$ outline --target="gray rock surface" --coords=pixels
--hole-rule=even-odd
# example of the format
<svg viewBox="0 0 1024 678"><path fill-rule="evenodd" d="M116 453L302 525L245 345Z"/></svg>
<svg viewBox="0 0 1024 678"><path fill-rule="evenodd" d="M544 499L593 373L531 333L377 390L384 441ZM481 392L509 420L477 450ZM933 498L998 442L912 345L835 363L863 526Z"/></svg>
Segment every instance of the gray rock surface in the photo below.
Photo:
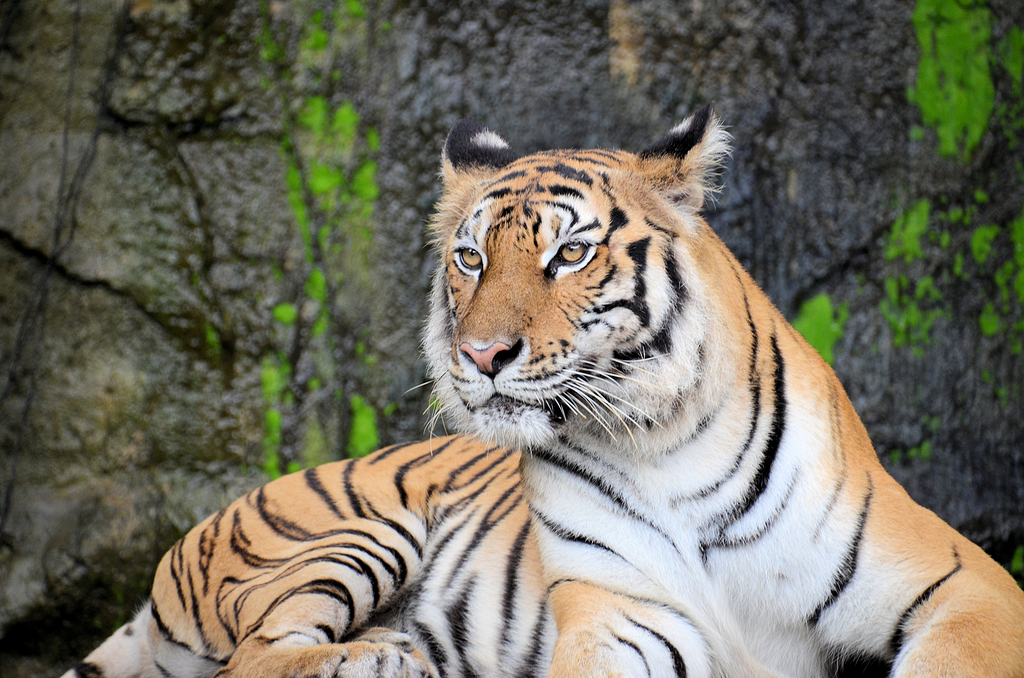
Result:
<svg viewBox="0 0 1024 678"><path fill-rule="evenodd" d="M1024 331L1009 329L1024 316L1012 284L1021 266L1009 226L1024 213L1024 100L999 51L1024 24L1024 5L1010 0L988 3L994 108L976 149L942 157L936 132L909 98L922 54L909 3L608 1L264 3L253 0L136 0L130 3L63 0L0 1L0 501L0 674L13 676L58 673L131 613L163 551L194 522L288 466L340 458L369 444L422 438L429 395L417 346L431 264L425 225L438 194L437 161L445 133L464 116L481 120L524 152L559 146L641 148L709 100L729 125L736 147L709 221L790 319L821 292L850 314L835 348L835 366L887 466L915 497L1006 562L1024 539L1024 359L1016 350ZM903 343L880 309L902 274L907 280L897 301L937 312L927 342ZM896 218L923 198L932 206L921 259L885 258ZM978 264L970 243L979 224L999 226L987 261ZM978 321L992 303L1001 328L987 335ZM913 293L927 277L942 297Z"/></svg>

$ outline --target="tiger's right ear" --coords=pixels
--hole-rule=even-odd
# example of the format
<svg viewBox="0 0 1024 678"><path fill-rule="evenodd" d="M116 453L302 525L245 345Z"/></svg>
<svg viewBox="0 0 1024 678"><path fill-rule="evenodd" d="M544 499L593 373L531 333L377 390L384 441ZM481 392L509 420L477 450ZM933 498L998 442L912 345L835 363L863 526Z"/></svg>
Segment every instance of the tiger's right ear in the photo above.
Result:
<svg viewBox="0 0 1024 678"><path fill-rule="evenodd" d="M502 168L515 160L517 156L502 138L479 123L471 120L462 120L451 129L446 140L442 157L442 174L446 186L450 186L457 179L466 174L477 174Z"/></svg>

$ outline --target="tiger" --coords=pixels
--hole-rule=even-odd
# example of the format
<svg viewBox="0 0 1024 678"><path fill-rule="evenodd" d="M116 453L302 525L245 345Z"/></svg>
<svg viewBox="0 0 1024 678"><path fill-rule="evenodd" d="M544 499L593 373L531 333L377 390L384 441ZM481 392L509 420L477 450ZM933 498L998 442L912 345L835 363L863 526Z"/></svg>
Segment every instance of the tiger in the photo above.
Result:
<svg viewBox="0 0 1024 678"><path fill-rule="evenodd" d="M876 676L935 678L950 676L1024 678L1024 594L1003 568L929 510L915 503L881 465L867 433L833 370L776 309L701 215L728 157L731 137L708 105L639 153L614 150L552 150L520 157L501 136L473 120L457 123L445 140L441 164L442 193L430 225L437 260L423 342L439 413L460 435L393 446L361 459L335 462L282 477L244 496L195 527L164 556L143 609L64 678L510 676L700 678Z"/></svg>

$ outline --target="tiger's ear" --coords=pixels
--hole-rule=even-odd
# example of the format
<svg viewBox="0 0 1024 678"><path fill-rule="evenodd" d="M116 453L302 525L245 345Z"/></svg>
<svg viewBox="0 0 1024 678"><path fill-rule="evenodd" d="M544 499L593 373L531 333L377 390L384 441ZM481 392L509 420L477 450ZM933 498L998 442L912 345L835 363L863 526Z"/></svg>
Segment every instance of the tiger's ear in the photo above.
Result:
<svg viewBox="0 0 1024 678"><path fill-rule="evenodd" d="M702 209L708 195L718 190L715 180L718 172L730 150L730 136L725 130L710 104L689 117L673 129L664 138L638 153L640 171L668 201L677 207L685 206L694 210Z"/></svg>
<svg viewBox="0 0 1024 678"><path fill-rule="evenodd" d="M479 123L471 120L461 120L451 129L446 140L442 157L442 174L446 186L450 186L456 180L466 174L477 174L498 169L507 165L516 159L516 155L502 138Z"/></svg>

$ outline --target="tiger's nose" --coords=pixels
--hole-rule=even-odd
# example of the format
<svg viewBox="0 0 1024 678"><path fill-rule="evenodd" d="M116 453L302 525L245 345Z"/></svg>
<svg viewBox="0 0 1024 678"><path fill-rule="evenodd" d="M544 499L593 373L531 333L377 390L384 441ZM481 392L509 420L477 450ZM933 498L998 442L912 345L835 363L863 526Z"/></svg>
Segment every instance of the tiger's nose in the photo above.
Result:
<svg viewBox="0 0 1024 678"><path fill-rule="evenodd" d="M521 339L511 346L501 341L496 342L485 348L478 350L468 342L464 342L459 346L460 350L475 363L481 373L492 378L519 355L523 343Z"/></svg>

